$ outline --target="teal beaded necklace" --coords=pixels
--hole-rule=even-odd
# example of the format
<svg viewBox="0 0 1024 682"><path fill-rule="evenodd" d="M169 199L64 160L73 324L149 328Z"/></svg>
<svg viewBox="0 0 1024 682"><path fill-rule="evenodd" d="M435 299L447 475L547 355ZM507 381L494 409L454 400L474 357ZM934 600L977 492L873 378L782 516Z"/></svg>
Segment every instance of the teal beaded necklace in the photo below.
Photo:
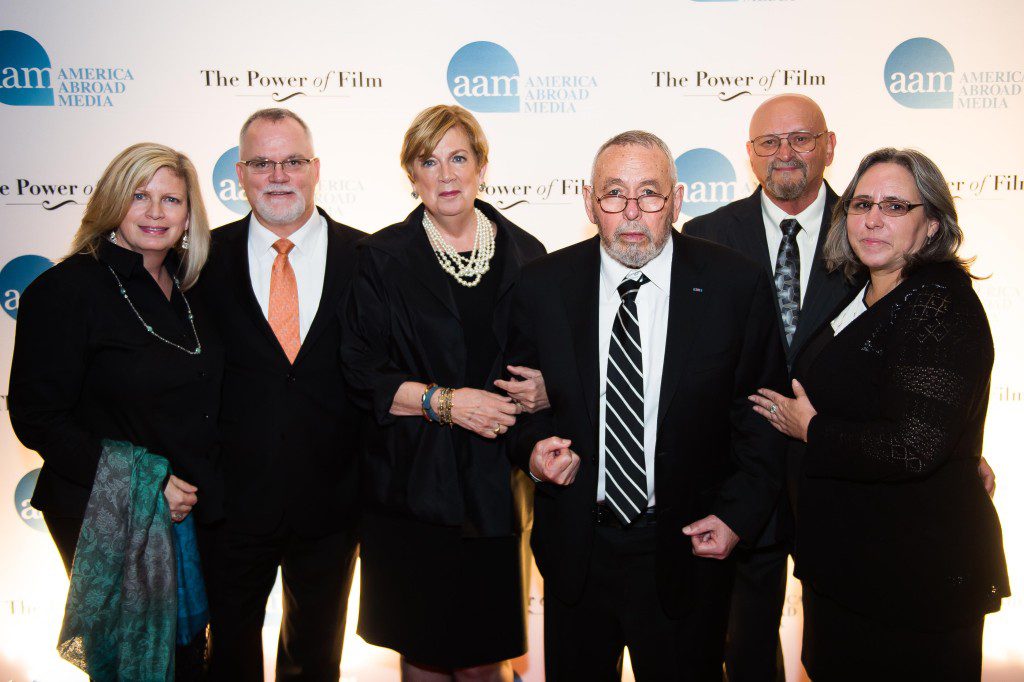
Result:
<svg viewBox="0 0 1024 682"><path fill-rule="evenodd" d="M125 288L113 268L108 265L107 266L117 283L120 293L131 309L139 321L148 333L164 343L174 347L190 355L199 355L202 350L201 344L195 327L193 314L187 299L181 291L179 280L175 276L171 276L175 287L179 292L184 300L188 318L196 343L195 349L190 350L163 337L155 332L152 326L145 321L132 302L127 293Z"/></svg>

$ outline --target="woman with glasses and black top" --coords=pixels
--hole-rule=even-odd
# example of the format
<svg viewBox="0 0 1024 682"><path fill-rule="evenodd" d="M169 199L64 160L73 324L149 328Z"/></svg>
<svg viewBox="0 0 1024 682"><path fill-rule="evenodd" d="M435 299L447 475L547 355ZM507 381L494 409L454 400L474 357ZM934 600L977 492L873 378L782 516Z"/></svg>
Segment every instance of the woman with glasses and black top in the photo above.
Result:
<svg viewBox="0 0 1024 682"><path fill-rule="evenodd" d="M956 255L963 238L949 187L933 161L913 150L882 149L865 156L837 208L824 253L829 266L851 277L866 271L869 283L838 308L834 317L795 360L794 399L764 389L751 398L755 410L781 431L805 444L801 454L796 499L795 571L804 587L803 663L813 680L979 680L984 615L997 610L1009 591L998 516L977 473L993 363L993 344L987 318L972 285L968 261Z"/></svg>
<svg viewBox="0 0 1024 682"><path fill-rule="evenodd" d="M105 440L127 442L167 459L172 472L163 489L172 523L179 523L192 513L200 524L214 522L222 516L222 493L216 462L216 420L224 355L211 327L187 292L197 279L207 257L211 237L195 169L188 157L162 145L142 142L123 151L109 165L94 190L67 257L31 283L20 300L8 401L13 429L24 445L38 452L44 461L31 504L41 512L69 574ZM178 656L178 678L199 677L205 641L204 633Z"/></svg>

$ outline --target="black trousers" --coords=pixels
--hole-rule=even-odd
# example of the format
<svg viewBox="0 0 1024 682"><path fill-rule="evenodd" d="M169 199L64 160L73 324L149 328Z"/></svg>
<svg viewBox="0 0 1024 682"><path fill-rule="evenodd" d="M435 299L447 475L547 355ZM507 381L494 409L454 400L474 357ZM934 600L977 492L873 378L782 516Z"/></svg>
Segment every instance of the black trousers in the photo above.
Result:
<svg viewBox="0 0 1024 682"><path fill-rule="evenodd" d="M785 672L779 633L782 610L785 599L789 551L782 544L750 550L737 550L734 554L737 561L726 642L725 663L729 682L785 682Z"/></svg>
<svg viewBox="0 0 1024 682"><path fill-rule="evenodd" d="M285 523L270 534L252 535L235 531L225 525L217 529L215 542L211 551L210 590L211 621L210 636L210 679L228 682L260 682L264 679L262 636L266 605L280 566L283 580L283 615L277 653L276 676L277 680L337 681L339 677L347 604L357 552L357 543L354 531L348 530L313 538L301 537Z"/></svg>
<svg viewBox="0 0 1024 682"><path fill-rule="evenodd" d="M586 583L581 601L575 604L562 603L555 595L546 594L544 612L545 669L547 682L608 682L620 680L624 648L628 648L635 678L639 682L663 682L677 680L688 682L721 681L729 598L729 589L710 589L694 596L694 607L681 619L670 619L662 609L656 586L656 525L651 524L619 528L597 526Z"/></svg>

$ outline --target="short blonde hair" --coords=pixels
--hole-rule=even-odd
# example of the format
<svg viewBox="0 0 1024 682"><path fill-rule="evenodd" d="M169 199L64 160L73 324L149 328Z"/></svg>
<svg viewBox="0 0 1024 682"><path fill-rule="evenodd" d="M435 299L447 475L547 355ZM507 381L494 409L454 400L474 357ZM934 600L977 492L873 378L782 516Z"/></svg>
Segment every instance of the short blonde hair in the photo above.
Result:
<svg viewBox="0 0 1024 682"><path fill-rule="evenodd" d="M482 166L487 163L489 147L483 131L478 121L468 110L456 105L435 105L420 112L415 118L405 134L400 156L402 165L411 181L413 164L418 160L429 157L447 132L452 128L459 127L466 133L478 165Z"/></svg>
<svg viewBox="0 0 1024 682"><path fill-rule="evenodd" d="M186 290L195 283L209 254L210 242L209 224L199 185L198 176L193 163L182 153L160 144L146 142L130 146L115 157L105 169L90 198L79 228L73 238L69 256L81 253L97 256L100 240L106 238L109 232L118 228L128 211L132 196L136 190L148 184L159 169L167 168L185 181L187 195L189 250L183 250L178 244L174 247L181 259L181 287Z"/></svg>

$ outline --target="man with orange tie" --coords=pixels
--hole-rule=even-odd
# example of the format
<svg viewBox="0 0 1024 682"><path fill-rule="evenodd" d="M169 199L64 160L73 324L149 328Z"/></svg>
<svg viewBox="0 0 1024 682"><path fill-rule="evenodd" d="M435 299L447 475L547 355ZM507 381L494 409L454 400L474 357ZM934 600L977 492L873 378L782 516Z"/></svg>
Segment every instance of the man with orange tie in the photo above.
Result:
<svg viewBox="0 0 1024 682"><path fill-rule="evenodd" d="M336 313L350 283L356 241L365 234L331 219L313 200L320 169L308 127L295 113L285 109L263 109L250 116L241 129L237 175L253 210L247 217L214 231L210 259L198 290L219 324L226 354L220 424L227 519L217 531L208 574L211 609L210 674L215 680L263 680L262 631L267 601L280 566L283 583L283 614L277 654L277 680L339 680L346 607L356 553L355 520L358 412L348 400L339 364L340 329Z"/></svg>

